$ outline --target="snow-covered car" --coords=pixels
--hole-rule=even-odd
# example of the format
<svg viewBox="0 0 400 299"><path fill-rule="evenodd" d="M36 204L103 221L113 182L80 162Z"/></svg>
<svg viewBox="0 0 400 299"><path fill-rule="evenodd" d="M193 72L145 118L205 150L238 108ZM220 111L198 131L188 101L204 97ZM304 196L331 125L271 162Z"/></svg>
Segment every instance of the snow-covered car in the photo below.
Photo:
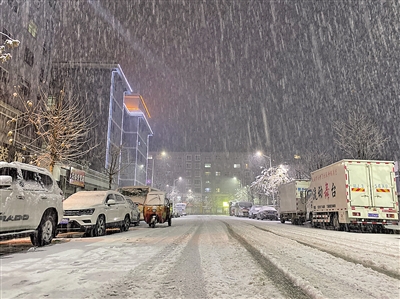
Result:
<svg viewBox="0 0 400 299"><path fill-rule="evenodd" d="M249 213L248 217L254 219L256 218L257 214L261 207L261 205L254 205L249 209Z"/></svg>
<svg viewBox="0 0 400 299"><path fill-rule="evenodd" d="M22 163L16 162L9 163L5 162L0 162L0 222L0 239L6 239L30 236L32 244L36 246L43 246L51 243L56 234L56 227L63 215L63 194L61 190L55 182L50 172L46 169Z"/></svg>
<svg viewBox="0 0 400 299"><path fill-rule="evenodd" d="M135 226L136 226L140 224L140 214L139 203L135 202L134 202L129 198L125 197L125 198L129 205L131 209L131 217L130 215L131 223Z"/></svg>
<svg viewBox="0 0 400 299"><path fill-rule="evenodd" d="M278 214L277 210L273 207L267 206L262 206L258 212L256 218L259 220L265 220L263 219L272 220L278 220Z"/></svg>
<svg viewBox="0 0 400 299"><path fill-rule="evenodd" d="M64 210L64 216L58 227L59 232L76 231L84 231L86 236L101 236L106 234L106 228L120 228L121 232L129 230L131 219L131 208L123 195L115 191L111 190L107 190L103 191L80 191L70 196L63 202Z"/></svg>

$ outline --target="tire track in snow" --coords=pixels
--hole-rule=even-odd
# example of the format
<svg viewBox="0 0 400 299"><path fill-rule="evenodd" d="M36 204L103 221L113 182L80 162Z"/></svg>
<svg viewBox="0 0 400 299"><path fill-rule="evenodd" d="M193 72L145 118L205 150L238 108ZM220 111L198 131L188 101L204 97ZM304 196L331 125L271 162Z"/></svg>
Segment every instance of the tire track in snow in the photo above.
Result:
<svg viewBox="0 0 400 299"><path fill-rule="evenodd" d="M230 225L224 221L221 221L225 224L230 235L238 241L252 256L257 262L264 271L267 277L273 282L275 286L281 293L285 295L285 298L302 299L309 298L310 295L314 294L313 292L309 294L307 288L302 288L296 285L294 280L289 277L280 269L258 250L250 244L242 237L234 231Z"/></svg>
<svg viewBox="0 0 400 299"><path fill-rule="evenodd" d="M291 238L286 236L282 234L277 233L271 230L260 227L253 225L256 228L263 231L276 235L280 237L289 239L294 241L305 246L316 249L320 251L324 252L333 256L355 264L359 264L367 268L369 268L375 271L393 278L398 279L400 280L400 276L399 274L389 270L376 266L370 264L342 254L326 249L322 248L319 246L314 245L301 241L300 241L295 238Z"/></svg>

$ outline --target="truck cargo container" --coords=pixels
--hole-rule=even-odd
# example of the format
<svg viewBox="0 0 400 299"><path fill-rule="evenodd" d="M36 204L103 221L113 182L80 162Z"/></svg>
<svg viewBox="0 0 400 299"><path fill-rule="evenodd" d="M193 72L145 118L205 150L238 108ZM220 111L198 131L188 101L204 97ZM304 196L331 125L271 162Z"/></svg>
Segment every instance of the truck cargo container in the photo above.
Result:
<svg viewBox="0 0 400 299"><path fill-rule="evenodd" d="M279 216L281 223L285 223L285 221L291 221L292 224L303 224L307 220L306 201L306 192L310 185L310 180L295 180L288 183L279 186L278 191L278 206Z"/></svg>
<svg viewBox="0 0 400 299"><path fill-rule="evenodd" d="M398 204L393 161L346 160L342 160L311 173L311 181L309 190L307 192L307 212L312 226L325 227L330 227L336 230L362 229L362 231L375 232L379 232L383 230L385 225L398 225Z"/></svg>

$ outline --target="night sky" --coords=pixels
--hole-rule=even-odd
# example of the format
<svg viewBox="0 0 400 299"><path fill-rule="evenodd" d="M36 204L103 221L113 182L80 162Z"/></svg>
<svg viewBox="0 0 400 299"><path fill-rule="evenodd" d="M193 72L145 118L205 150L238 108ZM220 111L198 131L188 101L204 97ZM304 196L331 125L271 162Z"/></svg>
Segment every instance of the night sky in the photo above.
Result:
<svg viewBox="0 0 400 299"><path fill-rule="evenodd" d="M150 123L154 132L150 146L150 151L224 151L253 152L260 150L274 157L276 161L293 159L293 155L309 152L327 152L339 158L344 158L334 143L333 120L346 120L351 112L367 114L383 128L383 134L391 137L380 158L392 160L400 158L400 84L400 5L398 1L298 0L281 1L257 0L171 0L151 1L119 0L93 1L70 1L68 19L76 35L62 53L66 59L88 61L114 62L120 64L134 91L140 93L145 99L152 117ZM64 44L68 42L64 36Z"/></svg>

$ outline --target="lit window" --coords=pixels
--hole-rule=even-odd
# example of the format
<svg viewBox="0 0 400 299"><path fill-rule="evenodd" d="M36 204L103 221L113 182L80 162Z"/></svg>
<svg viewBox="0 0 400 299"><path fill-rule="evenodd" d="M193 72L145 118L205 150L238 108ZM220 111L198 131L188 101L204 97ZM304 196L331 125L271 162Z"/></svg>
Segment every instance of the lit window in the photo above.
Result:
<svg viewBox="0 0 400 299"><path fill-rule="evenodd" d="M28 25L28 32L34 37L36 37L37 33L37 25L32 21L30 21Z"/></svg>
<svg viewBox="0 0 400 299"><path fill-rule="evenodd" d="M205 172L206 177L207 176L210 176L211 173L209 172Z"/></svg>
<svg viewBox="0 0 400 299"><path fill-rule="evenodd" d="M221 174L221 172L216 172L215 174L216 176L220 176Z"/></svg>
<svg viewBox="0 0 400 299"><path fill-rule="evenodd" d="M240 164L234 164L234 168L240 168Z"/></svg>
<svg viewBox="0 0 400 299"><path fill-rule="evenodd" d="M205 168L211 168L211 163L205 163Z"/></svg>
<svg viewBox="0 0 400 299"><path fill-rule="evenodd" d="M210 192L210 188L205 188L205 192Z"/></svg>
<svg viewBox="0 0 400 299"><path fill-rule="evenodd" d="M220 188L216 188L216 192L219 193L220 193Z"/></svg>
<svg viewBox="0 0 400 299"><path fill-rule="evenodd" d="M56 100L54 96L48 96L47 101L47 105L48 109L49 109L55 105L55 100Z"/></svg>

